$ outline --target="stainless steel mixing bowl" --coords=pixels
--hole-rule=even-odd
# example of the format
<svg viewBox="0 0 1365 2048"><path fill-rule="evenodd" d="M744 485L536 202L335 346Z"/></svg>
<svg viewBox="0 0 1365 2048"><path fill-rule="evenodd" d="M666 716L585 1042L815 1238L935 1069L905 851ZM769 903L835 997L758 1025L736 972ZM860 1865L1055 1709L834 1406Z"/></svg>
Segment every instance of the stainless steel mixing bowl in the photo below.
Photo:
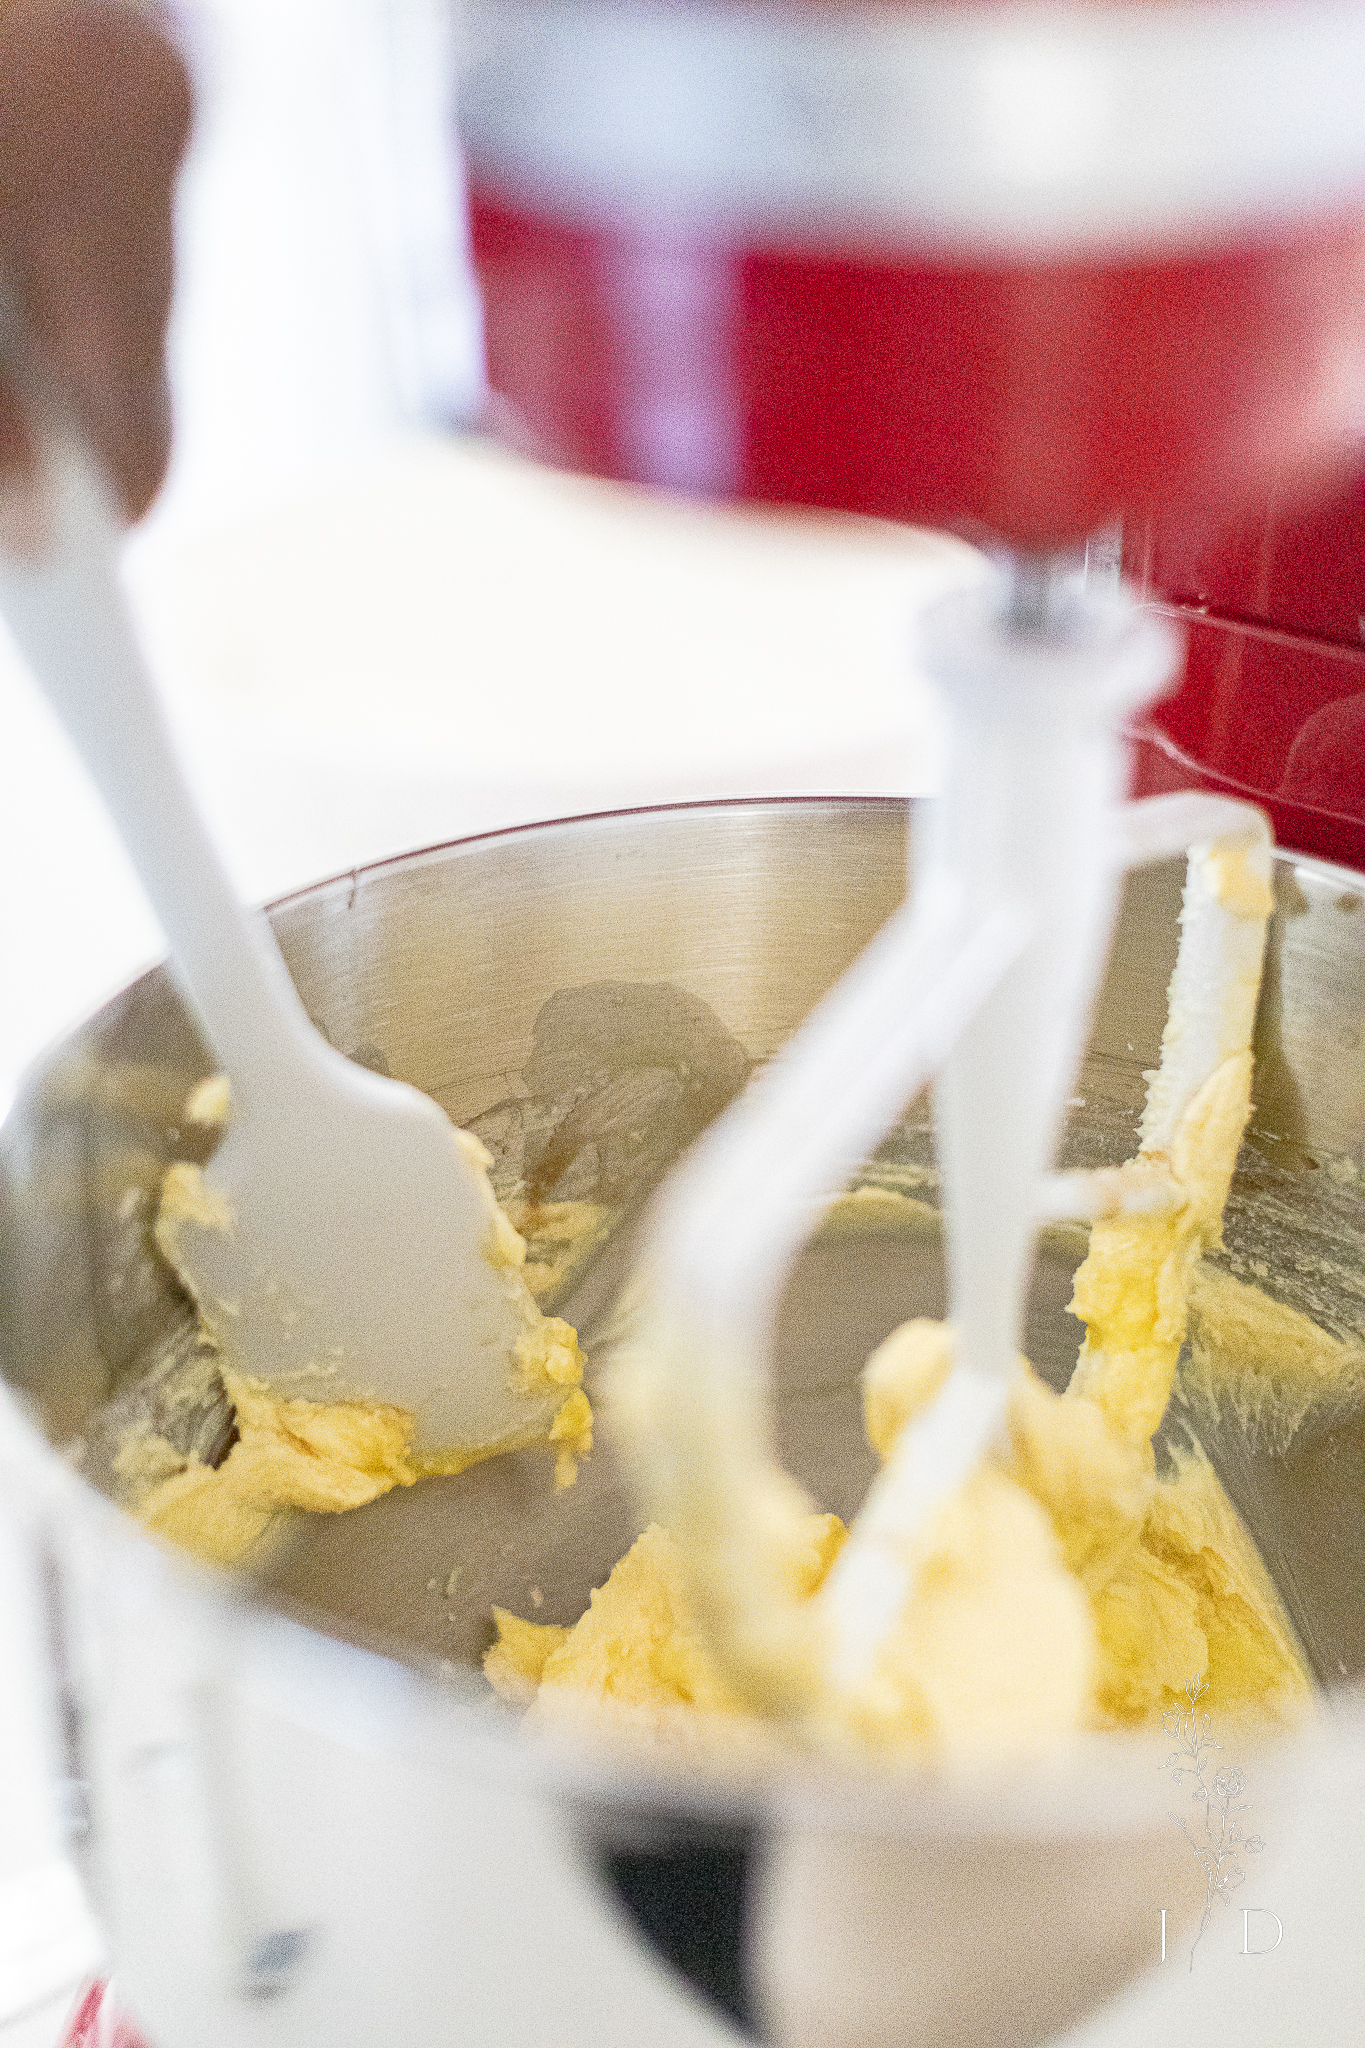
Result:
<svg viewBox="0 0 1365 2048"><path fill-rule="evenodd" d="M567 1496L551 1492L547 1459L531 1452L390 1496L351 1516L306 1519L247 1584L202 1569L153 1545L103 1498L119 1427L140 1408L209 1457L231 1441L223 1404L172 1414L156 1405L193 1337L189 1306L149 1245L148 1225L163 1164L195 1151L180 1108L210 1061L166 973L144 977L63 1043L30 1078L3 1132L0 1349L15 1403L0 1411L6 1471L25 1492L48 1587L72 1772L90 1785L89 1870L127 1990L161 2048L460 2039L515 2039L516 1987L489 1961L508 1922L549 1882L562 1915L597 1913L589 1872L732 2017L790 2041L1040 2041L1152 1960L1156 1910L1180 1904L1182 1857L1151 1743L1094 1741L989 1785L782 1766L736 1780L523 1737L477 1675L493 1603L571 1623L639 1528L638 1506L607 1444ZM310 1014L345 1053L425 1088L494 1149L500 1187L598 1204L612 1228L551 1305L594 1337L624 1269L633 1218L669 1164L851 960L903 893L907 812L891 801L711 804L550 824L417 854L324 883L278 906L273 921ZM1229 1212L1227 1259L1352 1343L1365 1328L1365 880L1283 857L1258 1029L1257 1107ZM786 1462L824 1506L851 1515L871 1474L855 1382L867 1353L903 1316L942 1310L941 1244L921 1212L917 1228L823 1233L791 1279L779 1329L778 1430ZM1230 1418L1200 1417L1201 1434L1266 1558L1319 1681L1340 1689L1365 1666L1365 1416L1336 1411L1281 1444ZM1065 1144L1070 1164L1127 1157L1163 1024L1182 879L1174 863L1131 881ZM847 1899L857 1873L877 1872L874 1922L914 2011L836 1990L856 1930L831 1918L822 1871ZM1079 1235L1044 1240L1029 1307L1029 1355L1056 1386L1067 1380L1080 1331L1066 1309ZM935 1200L930 1116L916 1103L869 1168L872 1178ZM489 1845L524 1839L525 1883L499 1889ZM583 1949L563 1938L552 1965L571 1984Z"/></svg>

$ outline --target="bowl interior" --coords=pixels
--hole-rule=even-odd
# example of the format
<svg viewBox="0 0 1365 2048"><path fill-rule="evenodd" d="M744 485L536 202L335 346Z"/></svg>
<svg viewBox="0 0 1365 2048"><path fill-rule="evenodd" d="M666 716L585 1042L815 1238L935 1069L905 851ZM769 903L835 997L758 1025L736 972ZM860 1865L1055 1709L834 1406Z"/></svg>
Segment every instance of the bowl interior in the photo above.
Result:
<svg viewBox="0 0 1365 2048"><path fill-rule="evenodd" d="M591 1355L628 1259L633 1221L667 1167L856 954L904 893L907 811L891 801L727 803L570 821L435 849L319 885L277 907L273 921L309 1011L331 1041L354 1058L423 1087L491 1146L500 1194L538 1205L529 1229L548 1307L578 1323ZM1 1137L0 1356L56 1444L79 1443L91 1483L108 1487L119 1426L173 1376L193 1330L187 1302L149 1246L148 1227L164 1163L195 1153L179 1116L188 1089L212 1064L166 973L150 973L65 1041L30 1079ZM495 1603L544 1621L573 1622L641 1525L627 1476L604 1444L567 1495L553 1494L548 1457L528 1452L388 1496L352 1515L302 1518L257 1574L258 1594L336 1635L412 1660L478 1668ZM1221 1263L1354 1347L1365 1344L1365 1003L1365 882L1339 869L1283 857L1257 1031L1256 1111L1239 1163ZM914 1102L859 1178L906 1200L869 1204L856 1228L837 1215L802 1254L781 1306L776 1401L781 1454L822 1506L850 1516L871 1477L856 1377L869 1351L906 1315L943 1312L943 1275L930 1107ZM1330 1686L1365 1669L1365 1404L1345 1397L1289 1419L1270 1389L1260 1408L1194 1417L1202 1441L1259 1544L1319 1681ZM1117 1163L1133 1151L1147 1068L1156 1063L1177 939L1180 863L1131 877L1064 1143L1064 1164ZM1067 1382L1081 1330L1066 1308L1085 1233L1061 1227L1043 1234L1035 1267L1025 1348L1053 1386ZM203 1450L223 1418L205 1412L175 1422Z"/></svg>

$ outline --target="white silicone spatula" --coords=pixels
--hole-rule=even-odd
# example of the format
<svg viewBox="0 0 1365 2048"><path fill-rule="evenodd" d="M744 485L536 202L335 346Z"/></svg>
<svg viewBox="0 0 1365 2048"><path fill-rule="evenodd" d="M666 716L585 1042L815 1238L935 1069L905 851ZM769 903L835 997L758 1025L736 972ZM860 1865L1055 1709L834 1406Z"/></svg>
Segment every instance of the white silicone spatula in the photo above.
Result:
<svg viewBox="0 0 1365 2048"><path fill-rule="evenodd" d="M333 1049L309 1021L264 917L238 905L179 770L116 578L119 526L109 488L80 440L64 434L47 441L41 531L23 554L0 547L0 612L100 790L171 945L176 974L231 1085L231 1125L203 1178L229 1228L180 1223L177 1250L211 1333L240 1370L313 1401L371 1397L413 1412L415 1454L434 1461L541 1437L566 1390L522 1369L517 1347L542 1325L519 1268L495 1257L501 1221L474 1143L457 1132L438 1105L414 1089L362 1070Z"/></svg>

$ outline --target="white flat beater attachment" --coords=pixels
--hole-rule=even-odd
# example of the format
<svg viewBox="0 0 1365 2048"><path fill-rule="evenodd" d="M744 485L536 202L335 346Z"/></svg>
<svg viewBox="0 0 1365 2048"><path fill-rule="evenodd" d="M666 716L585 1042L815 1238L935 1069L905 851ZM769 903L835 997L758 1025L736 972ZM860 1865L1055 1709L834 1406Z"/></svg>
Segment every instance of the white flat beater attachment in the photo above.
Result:
<svg viewBox="0 0 1365 2048"><path fill-rule="evenodd" d="M1103 598L1047 576L967 589L927 618L923 661L943 687L950 733L945 788L917 836L914 892L776 1058L707 1133L667 1186L655 1210L631 1334L617 1369L618 1409L631 1436L648 1507L681 1544L698 1617L733 1685L760 1711L799 1720L860 1683L909 1594L909 1540L997 1440L1017 1363L1035 1227L1043 1214L1097 1214L1119 1202L1156 1207L1167 1197L1158 1176L1048 1172L1086 1037L1125 868L1218 840L1269 842L1260 813L1216 797L1174 796L1123 806L1123 719L1167 685L1181 653L1174 628L1120 594ZM929 1079L934 1079L956 1364L941 1392L901 1434L818 1598L802 1606L784 1573L784 1544L805 1504L773 1454L769 1390L771 1335L782 1284L820 1213ZM1226 1030L1219 953L1240 941L1208 892L1202 918L1187 917L1177 975L1196 1020L1182 1035L1166 1110L1175 1116L1211 1068Z"/></svg>

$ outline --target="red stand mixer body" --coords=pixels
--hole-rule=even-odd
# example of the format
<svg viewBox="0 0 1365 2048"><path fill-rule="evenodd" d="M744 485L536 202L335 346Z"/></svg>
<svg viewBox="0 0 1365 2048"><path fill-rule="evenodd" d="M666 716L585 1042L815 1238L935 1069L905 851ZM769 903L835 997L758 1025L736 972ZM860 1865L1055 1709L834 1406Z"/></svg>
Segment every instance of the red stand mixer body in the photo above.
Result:
<svg viewBox="0 0 1365 2048"><path fill-rule="evenodd" d="M474 185L473 243L485 294L488 374L532 450L575 470L725 498L811 506L956 528L1040 551L1079 541L1127 508L1227 504L1266 487L1280 451L1301 441L1316 391L1305 392L1305 367L1331 358L1356 309L1342 305L1342 273L1365 268L1359 222L1331 220L1217 249L1148 257L967 262L836 247L727 246L624 224L568 223L513 206Z"/></svg>
<svg viewBox="0 0 1365 2048"><path fill-rule="evenodd" d="M1365 314L1365 162L1330 150L1314 168L1286 157L1266 171L1240 122L1253 96L1307 95L1287 132L1309 133L1328 84L1296 73L1294 35L1331 49L1331 8L1272 0L1239 11L1262 50L1240 109L1227 81L1240 57L1238 9L1202 6L862 8L578 7L566 59L553 0L531 10L489 6L466 101L473 245L484 293L489 377L505 430L544 460L601 475L722 499L805 505L942 526L1038 555L1072 546L1122 516L1127 567L1154 594L1331 641L1332 678L1349 694L1365 589L1306 606L1329 558L1361 559L1365 506L1354 498L1278 538L1267 582L1264 506L1294 500L1355 407ZM1273 737L1327 686L1300 681L1300 652L1265 633L1232 644L1195 620L1189 680L1140 766L1140 787L1199 780L1182 751L1258 794L1277 788L1288 749ZM999 131L942 128L924 148L926 199L882 205L876 128L894 124L877 84L914 67L897 32L942 38L962 26L969 53L936 87L998 101ZM1197 173L1166 142L1125 182L1112 176L1121 141L1086 152L1074 105L1121 91L1103 56L1116 36L1205 149ZM997 131L1009 139L1023 106L1042 109L1009 174L977 177ZM1282 807L1276 820L1287 843L1365 861L1365 839L1305 833ZM756 174L737 130L748 116L785 173ZM858 188L826 165L863 148L873 167ZM638 56L641 36L677 74L664 90ZM1254 523L1220 541L1213 525L1251 506ZM573 120L555 131L554 91L573 97ZM967 204L942 199L952 180L981 187ZM614 135L669 127L662 144ZM1228 749L1219 719L1248 744ZM1190 112L1208 101L1208 134ZM1344 77L1354 59L1336 37Z"/></svg>
<svg viewBox="0 0 1365 2048"><path fill-rule="evenodd" d="M1137 751L1137 788L1144 794L1183 786L1252 794L1268 811L1280 845L1365 869L1365 475L1356 475L1308 507L1270 497L1258 511L1217 527L1133 522L1124 548L1130 575L1153 597L1174 603L1187 631L1188 653L1183 686L1145 721Z"/></svg>

